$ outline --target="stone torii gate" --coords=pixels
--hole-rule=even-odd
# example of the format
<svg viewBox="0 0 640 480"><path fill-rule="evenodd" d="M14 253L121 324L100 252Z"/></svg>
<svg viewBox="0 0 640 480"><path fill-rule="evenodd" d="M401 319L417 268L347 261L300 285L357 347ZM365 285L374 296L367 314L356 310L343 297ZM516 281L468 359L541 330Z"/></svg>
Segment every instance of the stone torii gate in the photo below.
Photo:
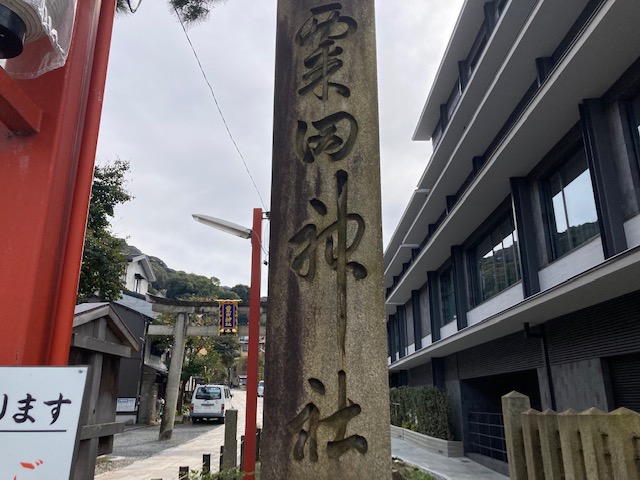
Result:
<svg viewBox="0 0 640 480"><path fill-rule="evenodd" d="M147 300L152 303L153 312L177 314L177 319L175 325L149 325L147 334L153 336L174 336L173 349L167 382L164 413L162 417L159 436L159 440L171 440L175 419L180 381L180 375L182 370L186 340L186 336L213 336L218 335L218 325L206 326L190 325L187 318L191 314L200 314L217 312L219 306L218 301L191 301L165 298L147 294Z"/></svg>

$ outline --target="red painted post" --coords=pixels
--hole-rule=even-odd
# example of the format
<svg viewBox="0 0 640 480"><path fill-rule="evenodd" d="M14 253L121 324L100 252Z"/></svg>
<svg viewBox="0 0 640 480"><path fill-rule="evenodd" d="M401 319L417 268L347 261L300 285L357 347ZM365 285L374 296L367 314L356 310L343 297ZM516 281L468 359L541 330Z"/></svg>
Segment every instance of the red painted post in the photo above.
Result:
<svg viewBox="0 0 640 480"><path fill-rule="evenodd" d="M259 339L260 329L260 312L261 262L262 209L256 207L253 211L252 241L252 262L251 271L250 304L248 359L247 369L245 438L244 455L244 480L253 480L255 476L257 396Z"/></svg>
<svg viewBox="0 0 640 480"><path fill-rule="evenodd" d="M90 81L89 93L84 130L71 214L67 244L65 251L59 299L55 318L61 319L55 323L49 365L67 365L72 331L72 321L63 320L73 318L78 286L92 182L104 94L114 18L113 1L103 1L101 9Z"/></svg>
<svg viewBox="0 0 640 480"><path fill-rule="evenodd" d="M83 0L78 3L73 39L66 65L33 80L14 80L5 78L0 94L0 116L9 115L0 119L0 236L0 301L3 306L3 319L0 323L0 365L29 365L66 364L67 359L92 175L115 4L114 0ZM20 126L22 120L31 127L26 135Z"/></svg>

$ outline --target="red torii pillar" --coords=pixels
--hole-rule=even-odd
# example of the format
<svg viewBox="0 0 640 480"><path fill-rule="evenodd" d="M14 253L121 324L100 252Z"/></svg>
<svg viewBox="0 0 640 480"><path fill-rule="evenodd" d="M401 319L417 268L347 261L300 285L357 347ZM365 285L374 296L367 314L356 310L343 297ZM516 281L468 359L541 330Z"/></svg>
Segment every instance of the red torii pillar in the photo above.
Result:
<svg viewBox="0 0 640 480"><path fill-rule="evenodd" d="M73 39L66 65L33 80L13 80L0 68L0 365L67 365L73 317L93 172L116 0L79 0L77 8Z"/></svg>

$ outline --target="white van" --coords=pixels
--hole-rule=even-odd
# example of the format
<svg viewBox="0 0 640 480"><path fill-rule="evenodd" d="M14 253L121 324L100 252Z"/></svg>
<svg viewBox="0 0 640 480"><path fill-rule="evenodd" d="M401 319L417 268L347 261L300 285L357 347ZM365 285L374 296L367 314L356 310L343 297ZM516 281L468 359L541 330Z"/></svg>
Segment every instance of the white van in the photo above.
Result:
<svg viewBox="0 0 640 480"><path fill-rule="evenodd" d="M224 424L225 413L231 406L231 401L232 395L229 388L223 385L208 385L198 385L193 394L190 406L190 416L192 423L196 423L201 420L210 419L217 419Z"/></svg>

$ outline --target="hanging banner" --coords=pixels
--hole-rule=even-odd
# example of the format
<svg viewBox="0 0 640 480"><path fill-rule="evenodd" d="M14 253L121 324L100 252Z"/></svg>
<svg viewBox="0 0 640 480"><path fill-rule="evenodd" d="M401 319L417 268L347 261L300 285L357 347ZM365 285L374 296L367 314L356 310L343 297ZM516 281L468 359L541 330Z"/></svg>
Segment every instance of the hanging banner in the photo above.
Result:
<svg viewBox="0 0 640 480"><path fill-rule="evenodd" d="M238 316L238 304L241 300L219 300L219 334L237 334Z"/></svg>

